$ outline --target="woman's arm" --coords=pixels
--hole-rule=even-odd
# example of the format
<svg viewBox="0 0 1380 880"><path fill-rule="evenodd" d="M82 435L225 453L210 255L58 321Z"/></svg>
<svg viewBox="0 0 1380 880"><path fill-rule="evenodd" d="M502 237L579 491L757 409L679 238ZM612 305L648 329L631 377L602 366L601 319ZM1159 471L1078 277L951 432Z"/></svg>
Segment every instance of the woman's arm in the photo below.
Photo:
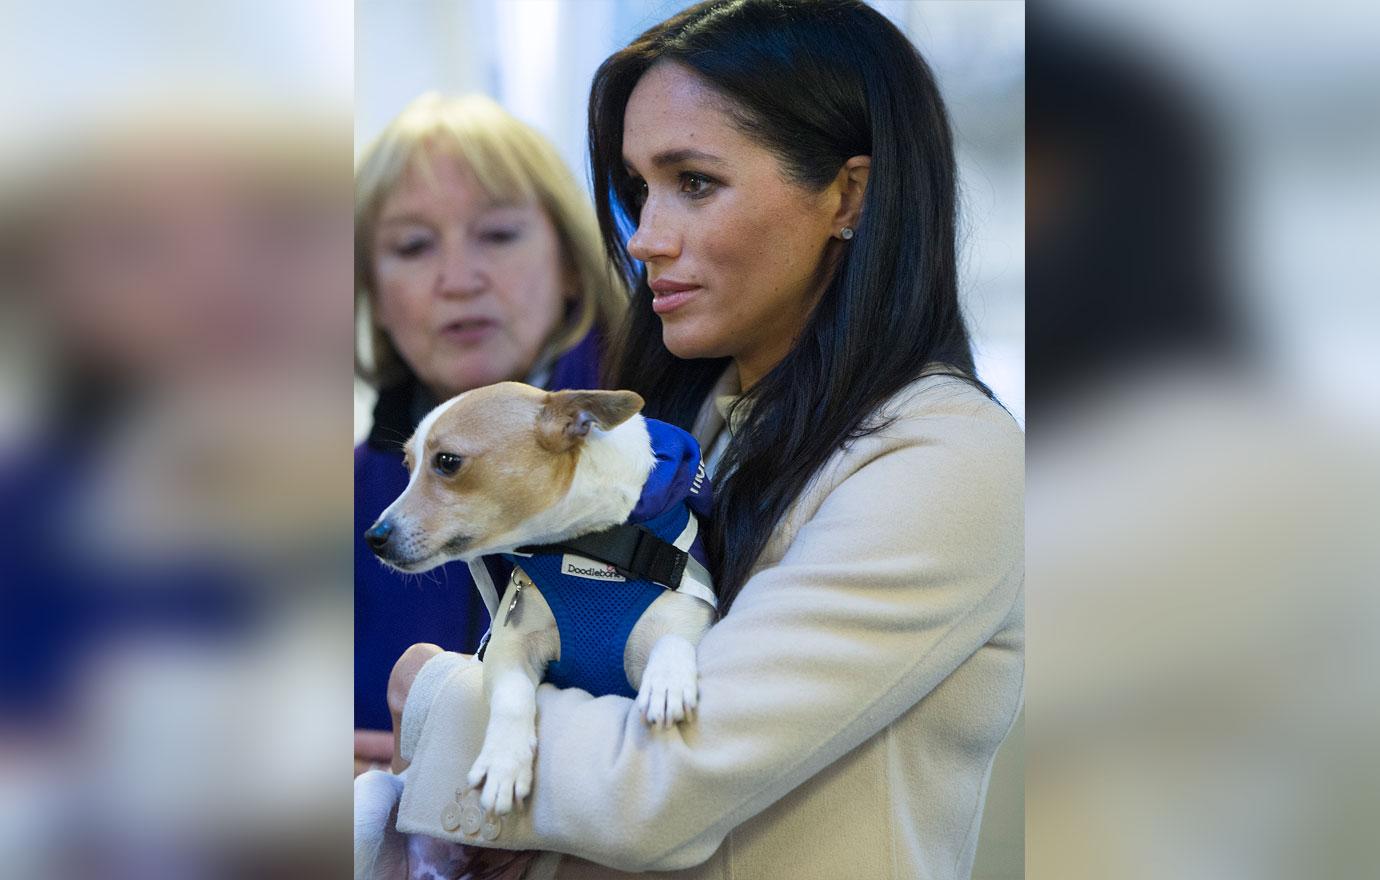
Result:
<svg viewBox="0 0 1380 880"><path fill-rule="evenodd" d="M713 854L727 833L882 729L926 695L993 636L1019 599L1022 576L1022 437L1004 412L961 394L962 406L896 422L884 435L860 440L841 466L854 469L833 488L799 532L779 563L751 577L727 617L712 628L698 648L701 696L698 720L669 731L648 730L629 700L543 686L539 693L539 741L534 789L527 811L505 818L499 846L559 850L624 870L675 869L698 864ZM398 827L438 834L436 811L460 784L476 752L483 725L457 704L481 700L478 669L460 670L431 706L418 745ZM429 764L462 768L455 772L417 772ZM458 751L465 755L441 760L441 751Z"/></svg>

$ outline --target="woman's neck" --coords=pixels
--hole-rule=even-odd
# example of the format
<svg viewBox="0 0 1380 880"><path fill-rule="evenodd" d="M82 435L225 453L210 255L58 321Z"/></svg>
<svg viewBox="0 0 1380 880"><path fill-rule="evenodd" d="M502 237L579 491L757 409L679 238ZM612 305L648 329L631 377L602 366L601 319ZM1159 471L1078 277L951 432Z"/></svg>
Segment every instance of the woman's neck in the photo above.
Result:
<svg viewBox="0 0 1380 880"><path fill-rule="evenodd" d="M780 352L762 353L755 352L747 355L734 356L734 362L737 368L740 387L742 393L748 391L780 362L789 351L789 345L786 350Z"/></svg>

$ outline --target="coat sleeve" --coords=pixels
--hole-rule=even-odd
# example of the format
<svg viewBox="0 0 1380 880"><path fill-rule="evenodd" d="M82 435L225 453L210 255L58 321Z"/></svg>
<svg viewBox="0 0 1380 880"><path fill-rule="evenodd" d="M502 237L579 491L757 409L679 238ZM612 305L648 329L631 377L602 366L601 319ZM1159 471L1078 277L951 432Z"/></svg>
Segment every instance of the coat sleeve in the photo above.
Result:
<svg viewBox="0 0 1380 880"><path fill-rule="evenodd" d="M727 616L709 631L699 646L700 704L696 721L668 731L648 729L630 700L544 686L539 689L538 758L530 807L506 822L498 846L562 851L622 870L674 870L699 864L711 856L728 833L888 725L923 698L995 634L1019 598L1023 574L1022 437L1007 415L989 402L974 415L970 397L967 407L903 419L846 454L830 477L834 484L799 529L780 561L753 574ZM465 744L471 760L479 745Z"/></svg>

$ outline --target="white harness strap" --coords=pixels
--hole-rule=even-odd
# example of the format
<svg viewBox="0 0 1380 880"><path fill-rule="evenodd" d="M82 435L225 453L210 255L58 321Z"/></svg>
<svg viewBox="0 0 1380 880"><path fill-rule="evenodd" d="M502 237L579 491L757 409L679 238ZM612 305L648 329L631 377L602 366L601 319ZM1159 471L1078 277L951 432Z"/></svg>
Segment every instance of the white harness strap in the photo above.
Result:
<svg viewBox="0 0 1380 880"><path fill-rule="evenodd" d="M696 516L691 514L684 529L673 543L675 547L687 553L686 564L678 591L700 598L712 607L717 609L717 599L710 585L712 580L708 572L694 557L689 555L689 551L698 533L698 522Z"/></svg>
<svg viewBox="0 0 1380 880"><path fill-rule="evenodd" d="M489 613L491 622L495 619L500 596L486 565L481 558L473 560L468 563L469 571Z"/></svg>
<svg viewBox="0 0 1380 880"><path fill-rule="evenodd" d="M482 658L493 631L493 623L496 619L497 609L500 596L488 570L481 557L467 562L473 580L489 613L490 625L481 638L476 649L476 656Z"/></svg>

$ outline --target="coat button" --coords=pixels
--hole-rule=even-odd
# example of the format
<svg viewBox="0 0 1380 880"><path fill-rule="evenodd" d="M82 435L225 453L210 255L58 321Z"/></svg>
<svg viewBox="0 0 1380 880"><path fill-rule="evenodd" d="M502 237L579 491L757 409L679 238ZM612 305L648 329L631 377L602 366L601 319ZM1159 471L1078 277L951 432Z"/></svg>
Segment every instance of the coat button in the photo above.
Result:
<svg viewBox="0 0 1380 880"><path fill-rule="evenodd" d="M454 832L461 826L461 806L457 803L451 803L445 809L442 814L441 820L442 826L447 832Z"/></svg>
<svg viewBox="0 0 1380 880"><path fill-rule="evenodd" d="M496 815L485 820L480 830L480 837L487 841L493 841L498 837L501 831L501 818Z"/></svg>
<svg viewBox="0 0 1380 880"><path fill-rule="evenodd" d="M479 806L472 803L463 807L460 811L459 826L461 831L466 835L473 835L479 833L483 824L483 815Z"/></svg>

